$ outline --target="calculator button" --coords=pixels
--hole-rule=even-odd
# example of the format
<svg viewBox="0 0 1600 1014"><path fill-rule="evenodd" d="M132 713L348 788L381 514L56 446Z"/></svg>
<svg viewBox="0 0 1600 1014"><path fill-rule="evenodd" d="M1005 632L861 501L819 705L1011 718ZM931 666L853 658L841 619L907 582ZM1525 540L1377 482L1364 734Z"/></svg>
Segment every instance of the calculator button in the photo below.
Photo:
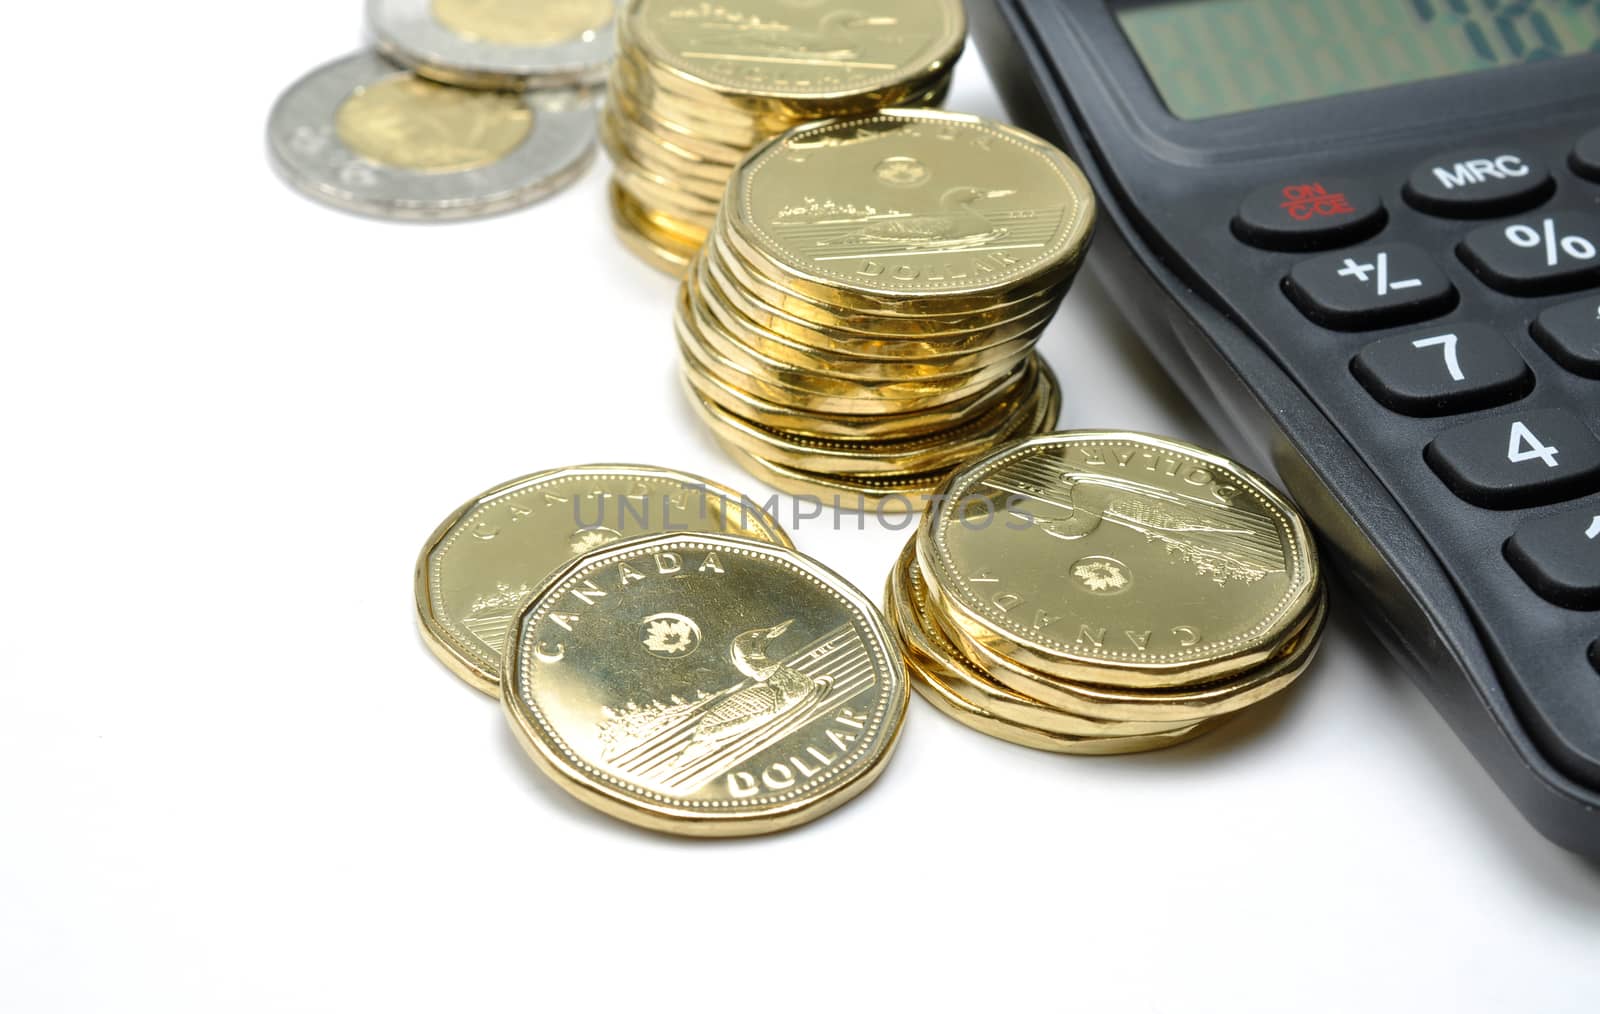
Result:
<svg viewBox="0 0 1600 1014"><path fill-rule="evenodd" d="M1573 609L1600 610L1600 510L1587 509L1540 519L1523 526L1506 545L1505 553L1511 564L1535 591L1553 603Z"/></svg>
<svg viewBox="0 0 1600 1014"><path fill-rule="evenodd" d="M1547 199L1554 190L1554 183L1547 169L1536 159L1516 149L1490 148L1453 152L1434 157L1413 170L1404 190L1407 201L1419 210L1436 215L1456 217L1488 217L1528 209Z"/></svg>
<svg viewBox="0 0 1600 1014"><path fill-rule="evenodd" d="M1535 295L1559 293L1600 285L1600 218L1583 212L1554 212L1548 215L1482 227L1469 233L1459 249L1460 256L1476 276L1498 290L1517 295Z"/></svg>
<svg viewBox="0 0 1600 1014"><path fill-rule="evenodd" d="M1370 237L1382 227L1387 216L1380 198L1373 190L1355 181L1340 177L1315 177L1276 183L1255 190L1243 202L1232 225L1235 233L1242 241L1264 248L1289 251L1316 250L1345 245Z"/></svg>
<svg viewBox="0 0 1600 1014"><path fill-rule="evenodd" d="M1532 326L1532 334L1549 355L1570 371L1586 376L1600 378L1600 292L1589 297L1547 309L1540 314Z"/></svg>
<svg viewBox="0 0 1600 1014"><path fill-rule="evenodd" d="M1403 243L1364 246L1346 253L1327 255L1302 262L1293 268L1284 283L1287 295L1308 318L1326 327L1347 330L1367 329L1424 320L1448 312L1458 300L1454 286L1433 260L1417 246Z"/></svg>
<svg viewBox="0 0 1600 1014"><path fill-rule="evenodd" d="M1574 171L1593 180L1600 181L1600 128L1596 128L1583 136L1578 142L1571 156L1570 162Z"/></svg>
<svg viewBox="0 0 1600 1014"><path fill-rule="evenodd" d="M1518 353L1489 328L1476 324L1464 323L1387 338L1367 346L1352 360L1352 371L1374 398L1392 410L1414 416L1436 416L1506 404L1528 394L1534 387L1534 374Z"/></svg>
<svg viewBox="0 0 1600 1014"><path fill-rule="evenodd" d="M1445 432L1428 446L1425 457L1438 475L1459 497L1479 506L1498 510L1537 506L1580 496L1600 489L1600 440L1572 413L1563 409L1547 409L1497 417L1467 424Z"/></svg>

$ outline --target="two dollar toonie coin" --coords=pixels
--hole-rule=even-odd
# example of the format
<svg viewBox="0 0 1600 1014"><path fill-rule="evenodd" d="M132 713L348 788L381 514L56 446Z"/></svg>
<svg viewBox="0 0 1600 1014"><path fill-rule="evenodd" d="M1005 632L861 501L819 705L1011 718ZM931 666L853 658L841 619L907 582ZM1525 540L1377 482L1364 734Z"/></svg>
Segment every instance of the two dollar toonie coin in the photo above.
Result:
<svg viewBox="0 0 1600 1014"><path fill-rule="evenodd" d="M573 92L498 92L455 88L418 77L375 54L358 54L317 69L290 88L275 106L269 121L269 142L276 165L290 184L313 198L348 211L391 219L442 220L476 217L522 207L568 185L589 165L595 149L594 112L583 97Z"/></svg>
<svg viewBox="0 0 1600 1014"><path fill-rule="evenodd" d="M616 0L368 0L368 19L382 53L428 79L451 85L482 89L519 90L603 83L614 48Z"/></svg>

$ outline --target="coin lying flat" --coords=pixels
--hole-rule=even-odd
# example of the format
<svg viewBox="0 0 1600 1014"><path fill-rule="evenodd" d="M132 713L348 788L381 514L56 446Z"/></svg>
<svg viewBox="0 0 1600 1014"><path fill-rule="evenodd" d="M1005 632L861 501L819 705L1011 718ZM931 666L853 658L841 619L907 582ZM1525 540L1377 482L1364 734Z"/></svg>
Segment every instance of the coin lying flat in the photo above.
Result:
<svg viewBox="0 0 1600 1014"><path fill-rule="evenodd" d="M278 168L290 183L313 198L350 211L392 219L435 220L468 218L510 210L533 202L575 181L595 151L595 115L581 96L568 92L514 94L454 88L424 80L374 54L363 53L326 65L294 84L276 104L269 122L269 142Z"/></svg>
<svg viewBox="0 0 1600 1014"><path fill-rule="evenodd" d="M1265 662L1307 615L1322 590L1316 551L1303 517L1263 480L1221 457L1179 442L1132 433L1082 432L1041 436L1012 446L965 468L950 486L948 503L925 518L918 559L950 622L971 638L1024 667L1070 679L1133 689L1196 685Z"/></svg>
<svg viewBox="0 0 1600 1014"><path fill-rule="evenodd" d="M880 774L895 744L906 710L908 691L902 663L875 608L837 575L791 550L728 537L678 534L607 548L573 562L516 618L509 641L502 701L513 729L538 766L579 799L617 818L655 830L704 837L752 835L782 830L819 817L859 794Z"/></svg>
<svg viewBox="0 0 1600 1014"><path fill-rule="evenodd" d="M471 88L511 90L603 83L614 48L615 0L368 0L368 19L380 49L389 57L434 81Z"/></svg>
<svg viewBox="0 0 1600 1014"><path fill-rule="evenodd" d="M776 522L737 493L696 476L647 466L593 465L548 471L507 482L473 498L442 523L427 542L417 561L415 587L419 624L428 647L460 678L482 692L497 695L506 633L521 606L538 593L548 577L579 555L617 542L673 530L735 534L785 547L792 543Z"/></svg>

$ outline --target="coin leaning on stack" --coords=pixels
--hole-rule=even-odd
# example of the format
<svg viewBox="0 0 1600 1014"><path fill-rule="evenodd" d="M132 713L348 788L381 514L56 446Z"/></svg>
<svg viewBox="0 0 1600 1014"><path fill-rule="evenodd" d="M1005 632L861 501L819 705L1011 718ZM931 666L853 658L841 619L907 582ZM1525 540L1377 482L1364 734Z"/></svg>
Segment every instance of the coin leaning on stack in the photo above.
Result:
<svg viewBox="0 0 1600 1014"><path fill-rule="evenodd" d="M623 241L646 261L679 277L709 233L730 176L751 149L803 122L869 112L888 106L933 106L942 102L966 38L966 20L961 0L752 0L723 4L679 0L629 0L618 22L618 56L612 71L600 135L615 167L611 196L615 224Z"/></svg>
<svg viewBox="0 0 1600 1014"><path fill-rule="evenodd" d="M757 149L735 174L709 240L696 256L679 294L675 324L690 401L722 445L751 472L790 494L856 499L883 511L914 511L959 465L1003 443L1054 429L1061 405L1057 380L1033 349L1074 279L1096 220L1094 196L1078 167L1051 145L1020 130L969 116L925 110L887 110L872 115L803 125Z"/></svg>
<svg viewBox="0 0 1600 1014"><path fill-rule="evenodd" d="M880 775L897 742L909 695L903 664L880 613L844 579L798 553L777 523L738 493L686 473L638 465L595 465L552 470L504 483L471 499L442 523L426 543L415 566L416 607L424 641L443 663L472 687L499 698L514 732L539 767L579 799L620 819L657 830L705 838L774 832L813 820L856 796Z"/></svg>
<svg viewBox="0 0 1600 1014"><path fill-rule="evenodd" d="M885 607L918 691L939 710L979 732L1036 749L1075 754L1118 754L1157 749L1188 741L1287 688L1305 671L1317 651L1327 612L1326 592L1306 522L1269 484L1233 463L1189 445L1139 434L1080 432L1038 437L994 452L955 475L889 578Z"/></svg>
<svg viewBox="0 0 1600 1014"><path fill-rule="evenodd" d="M360 53L320 67L290 87L270 114L269 141L274 161L285 178L308 196L346 210L390 219L443 220L477 217L522 207L565 187L579 176L593 158L597 134L593 104L583 87L603 77L611 59L614 6L607 0L369 0L368 17L381 53Z"/></svg>

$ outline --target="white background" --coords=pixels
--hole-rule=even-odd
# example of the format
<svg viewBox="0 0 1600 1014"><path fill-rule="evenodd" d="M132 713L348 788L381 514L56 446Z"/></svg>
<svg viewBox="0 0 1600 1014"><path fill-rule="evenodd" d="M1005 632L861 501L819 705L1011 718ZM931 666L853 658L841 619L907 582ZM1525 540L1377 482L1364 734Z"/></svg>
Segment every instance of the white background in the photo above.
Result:
<svg viewBox="0 0 1600 1014"><path fill-rule="evenodd" d="M1294 693L1193 746L1143 757L1081 760L1034 753L973 734L914 699L900 752L878 786L830 818L784 836L725 844L665 839L591 813L540 775L512 739L494 703L459 684L426 653L412 626L411 569L422 540L445 514L479 490L528 471L599 460L671 464L761 493L696 427L675 388L669 281L627 257L608 231L600 167L574 188L523 214L451 227L368 222L306 202L269 171L261 138L271 100L298 75L361 44L358 4L300 0L234 7L185 3L66 5L9 33L5 325L5 665L0 697L0 1010L94 1011L858 1009L917 1001L926 1009L1594 1011L1600 986L1600 873L1530 831L1341 600L1321 661ZM1089 279L1080 282L1042 348L1065 380L1065 426L1130 427L1210 440ZM836 531L810 523L796 541L875 596L905 533ZM1001 115L976 59L966 61L951 107Z"/></svg>

